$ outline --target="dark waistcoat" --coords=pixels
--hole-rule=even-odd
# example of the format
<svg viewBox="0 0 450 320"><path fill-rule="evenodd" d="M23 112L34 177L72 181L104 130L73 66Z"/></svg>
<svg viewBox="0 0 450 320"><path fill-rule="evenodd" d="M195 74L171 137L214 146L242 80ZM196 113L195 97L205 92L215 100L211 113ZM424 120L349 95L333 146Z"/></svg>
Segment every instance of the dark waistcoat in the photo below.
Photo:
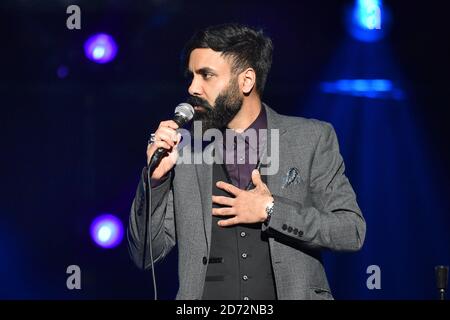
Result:
<svg viewBox="0 0 450 320"><path fill-rule="evenodd" d="M212 216L212 229L210 254L203 295L203 299L210 300L240 300L244 299L275 300L276 296L275 286L267 238L261 233L261 223L236 225L232 227L221 227L216 224L222 218ZM231 195L216 187L216 181L224 181L231 183L224 165L213 164L213 172L212 195L229 196ZM215 209L220 206L216 204L212 205Z"/></svg>

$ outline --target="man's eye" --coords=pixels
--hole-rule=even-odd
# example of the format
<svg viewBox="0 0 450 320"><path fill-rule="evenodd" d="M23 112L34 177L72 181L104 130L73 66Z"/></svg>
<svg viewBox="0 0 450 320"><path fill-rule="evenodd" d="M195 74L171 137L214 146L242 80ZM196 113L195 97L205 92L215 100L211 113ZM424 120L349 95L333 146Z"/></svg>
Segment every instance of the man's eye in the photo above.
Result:
<svg viewBox="0 0 450 320"><path fill-rule="evenodd" d="M203 76L204 79L210 79L213 75L210 73L205 73Z"/></svg>

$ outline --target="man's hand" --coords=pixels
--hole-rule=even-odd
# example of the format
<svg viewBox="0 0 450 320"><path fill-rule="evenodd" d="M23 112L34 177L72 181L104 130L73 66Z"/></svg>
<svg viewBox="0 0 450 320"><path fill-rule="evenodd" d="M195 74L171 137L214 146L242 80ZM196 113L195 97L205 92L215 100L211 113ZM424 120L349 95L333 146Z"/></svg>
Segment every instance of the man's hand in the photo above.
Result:
<svg viewBox="0 0 450 320"><path fill-rule="evenodd" d="M266 208L273 200L271 193L267 186L261 179L260 173L256 169L252 171L252 181L256 188L248 191L239 189L231 184L221 181L217 182L216 186L234 195L235 198L220 196L212 196L213 203L228 206L223 208L213 208L212 212L214 216L232 216L231 218L219 221L218 225L223 227L232 226L238 224L249 224L253 223L264 222L267 218Z"/></svg>
<svg viewBox="0 0 450 320"><path fill-rule="evenodd" d="M148 145L147 150L147 164L149 163L153 155L159 147L166 149L168 153L165 157L163 157L158 165L154 170L151 178L153 182L154 181L158 181L168 173L174 166L178 158L178 152L177 147L181 139L181 135L175 130L178 129L178 124L171 120L166 121L162 121L159 126L155 133L155 142Z"/></svg>

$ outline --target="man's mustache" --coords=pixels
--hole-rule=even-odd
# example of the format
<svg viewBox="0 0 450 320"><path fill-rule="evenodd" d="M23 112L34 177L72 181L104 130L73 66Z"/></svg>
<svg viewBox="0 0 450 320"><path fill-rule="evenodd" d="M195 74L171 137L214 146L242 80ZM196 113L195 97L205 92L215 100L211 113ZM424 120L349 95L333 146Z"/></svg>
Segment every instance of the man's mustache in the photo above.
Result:
<svg viewBox="0 0 450 320"><path fill-rule="evenodd" d="M213 109L211 105L205 100L201 98L194 96L189 96L186 101L186 102L190 104L194 107L197 106L205 108L206 111L212 111Z"/></svg>

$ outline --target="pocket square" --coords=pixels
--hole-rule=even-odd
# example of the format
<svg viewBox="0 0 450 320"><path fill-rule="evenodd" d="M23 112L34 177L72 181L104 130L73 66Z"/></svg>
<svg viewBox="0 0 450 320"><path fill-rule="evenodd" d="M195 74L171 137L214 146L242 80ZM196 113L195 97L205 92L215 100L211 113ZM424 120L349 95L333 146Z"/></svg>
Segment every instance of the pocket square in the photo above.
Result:
<svg viewBox="0 0 450 320"><path fill-rule="evenodd" d="M290 168L286 174L282 187L283 189L288 187L289 185L294 184L298 184L301 182L301 178L299 174L299 170L297 168L293 167L294 168Z"/></svg>

